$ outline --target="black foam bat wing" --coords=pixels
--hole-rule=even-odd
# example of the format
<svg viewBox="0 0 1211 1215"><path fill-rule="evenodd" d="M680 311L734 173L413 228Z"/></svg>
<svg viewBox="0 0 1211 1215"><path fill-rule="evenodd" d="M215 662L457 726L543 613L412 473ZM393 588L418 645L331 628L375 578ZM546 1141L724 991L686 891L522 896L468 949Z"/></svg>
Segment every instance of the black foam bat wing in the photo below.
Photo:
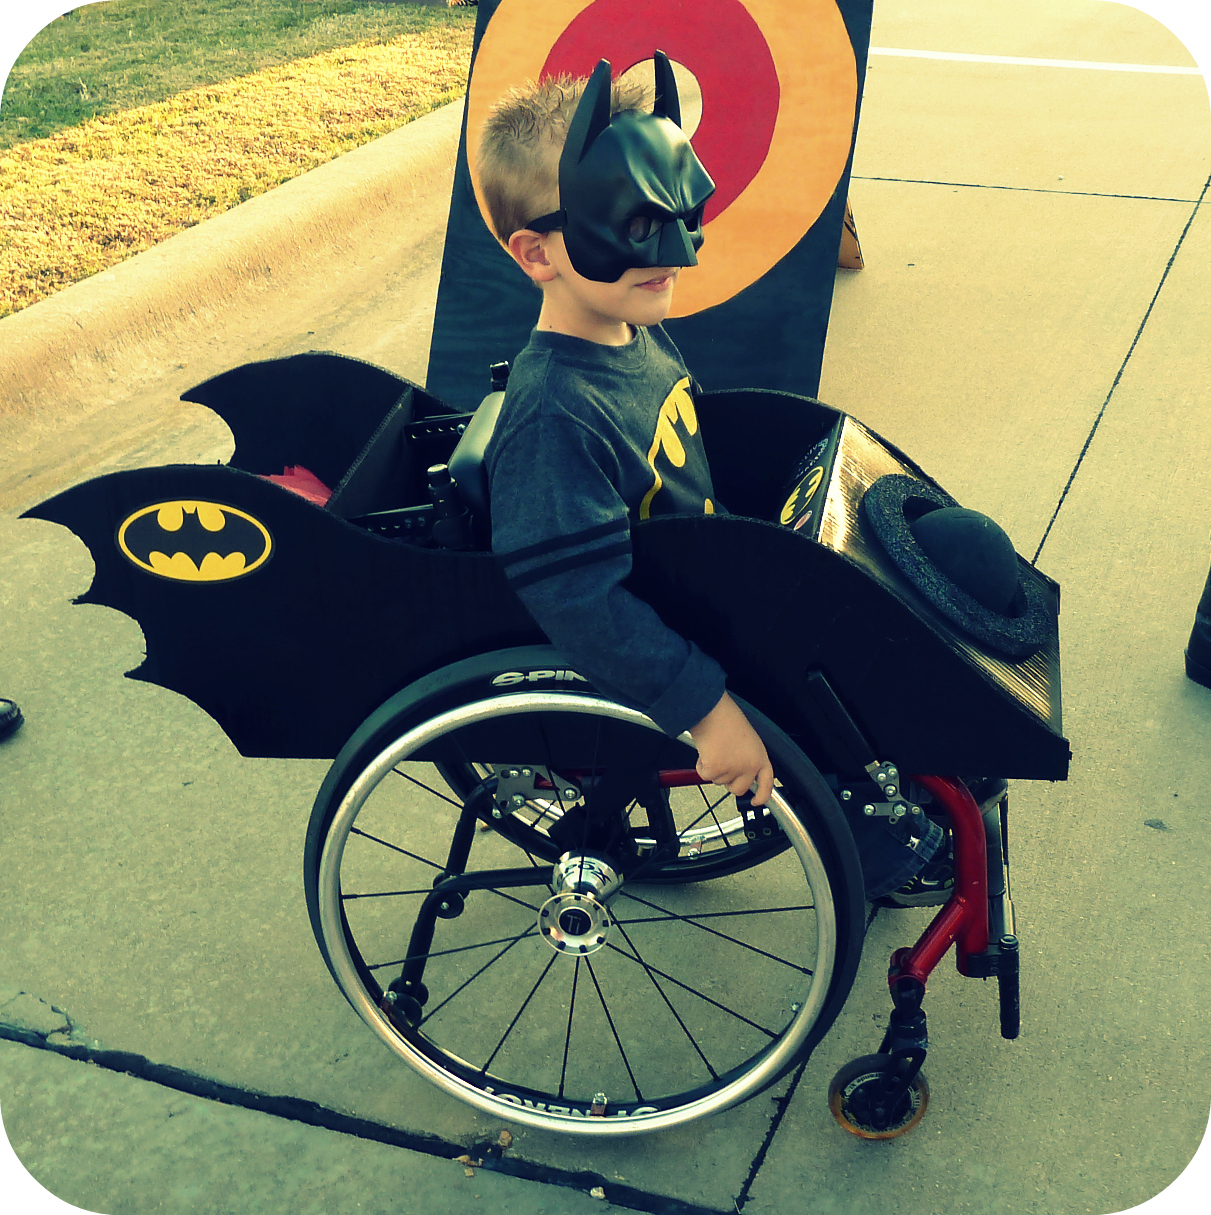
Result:
<svg viewBox="0 0 1211 1215"><path fill-rule="evenodd" d="M908 770L1062 780L1069 750L1060 732L1058 633L1053 613L1040 649L1021 662L991 652L935 610L903 576L866 527L859 507L865 490L882 475L906 476L941 492L906 456L848 417L806 398L752 390L707 394L697 405L717 492L733 516L660 516L636 526L631 586L670 624L721 661L735 690L800 737L811 753L828 752L829 738L805 690L812 672L822 672L878 750ZM97 567L91 588L78 601L115 607L140 623L147 657L130 675L188 696L215 719L245 756L332 758L368 715L402 687L449 663L490 650L545 641L489 553L427 549L375 535L261 477L231 467L178 465L113 474L76 486L26 513L70 528L87 544ZM403 440L383 421L353 461L354 469L369 466L365 451ZM1024 574L1058 611L1058 587L1023 564ZM751 578L719 578L719 570L759 571L768 591L753 592ZM809 522L798 529L773 524L787 505Z"/></svg>
<svg viewBox="0 0 1211 1215"><path fill-rule="evenodd" d="M331 488L335 488L393 405L406 395L416 398L411 412L420 415L451 412L448 407L408 380L374 364L330 352L310 352L238 366L189 389L181 399L202 404L224 419L236 439L236 449L229 466L262 475L279 475L286 466L303 465Z"/></svg>
<svg viewBox="0 0 1211 1215"><path fill-rule="evenodd" d="M490 554L425 550L375 536L259 477L222 466L181 465L117 473L77 485L26 513L68 527L87 544L95 564L93 584L77 601L112 607L136 619L144 634L147 658L129 676L180 692L211 715L245 756L332 758L369 712L409 682L446 663L494 648L545 640L511 591ZM155 554L171 548L156 517L179 508L188 522L168 536L189 532L181 544L157 569ZM228 523L218 532L205 528L206 512L222 513ZM218 540L231 527L231 542Z"/></svg>

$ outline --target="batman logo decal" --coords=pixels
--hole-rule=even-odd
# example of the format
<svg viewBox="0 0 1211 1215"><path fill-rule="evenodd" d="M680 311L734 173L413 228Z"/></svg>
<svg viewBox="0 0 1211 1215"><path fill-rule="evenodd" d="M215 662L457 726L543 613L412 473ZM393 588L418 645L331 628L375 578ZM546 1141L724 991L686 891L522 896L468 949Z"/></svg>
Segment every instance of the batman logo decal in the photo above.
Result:
<svg viewBox="0 0 1211 1215"><path fill-rule="evenodd" d="M642 521L650 517L653 498L661 491L665 483L658 467L658 460L662 455L673 468L680 469L685 466L687 458L686 447L676 430L679 422L689 437L698 433L698 423L690 388L690 379L687 375L677 382L666 398L658 414L654 437L648 455L648 462L653 472L653 484L641 502L639 516ZM708 498L703 501L702 511L706 514L713 514L715 509L712 500ZM682 509L698 510L696 501L692 505L680 503Z"/></svg>
<svg viewBox="0 0 1211 1215"><path fill-rule="evenodd" d="M119 526L116 543L124 555L142 570L171 580L189 582L213 582L233 580L257 569L270 558L274 540L263 524L242 510L213 502L178 500L144 506L132 514Z"/></svg>
<svg viewBox="0 0 1211 1215"><path fill-rule="evenodd" d="M812 500L823 479L824 471L821 466L814 466L799 482L783 507L780 516L780 522L784 525L790 525ZM797 520L794 525L796 530L810 518L810 512L807 517Z"/></svg>

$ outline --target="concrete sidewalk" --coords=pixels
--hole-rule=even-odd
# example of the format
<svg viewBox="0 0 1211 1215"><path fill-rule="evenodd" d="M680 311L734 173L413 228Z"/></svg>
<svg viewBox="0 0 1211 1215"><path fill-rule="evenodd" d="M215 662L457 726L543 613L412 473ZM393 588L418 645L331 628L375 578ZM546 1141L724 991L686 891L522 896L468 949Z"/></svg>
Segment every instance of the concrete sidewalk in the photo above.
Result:
<svg viewBox="0 0 1211 1215"><path fill-rule="evenodd" d="M890 950L915 938L926 913L883 913L871 927L859 980L843 1015L798 1079L686 1131L599 1147L517 1129L508 1156L557 1181L583 1171L602 1179L608 1202L633 1209L910 1215L1120 1212L1160 1192L1189 1162L1208 1124L1211 1064L1202 1027L1211 988L1206 880L1211 852L1201 813L1210 779L1211 693L1184 680L1181 656L1211 554L1211 430L1203 421L1211 398L1211 215L1203 201L1211 171L1211 113L1201 77L872 56L851 193L868 269L839 275L820 394L901 445L965 504L987 512L1064 587L1065 726L1076 757L1067 785L1014 787L1011 825L1014 889L1023 943L1023 1037L1009 1044L997 1036L995 990L940 967L929 987L931 1110L917 1132L883 1146L852 1141L831 1122L823 1092L837 1066L876 1047L889 1006L883 975ZM21 700L28 724L0 749L5 880L0 896L0 982L70 1019L65 1033L44 1022L39 1042L92 1057L136 1056L156 1079L131 1080L15 1042L0 1050L0 1102L11 1141L45 1184L83 1207L113 1212L422 1209L380 1182L401 1176L439 1210L470 1210L459 1165L425 1153L495 1140L501 1130L394 1064L343 1002L312 943L298 876L303 828L325 764L242 760L210 719L182 697L120 677L143 655L138 626L114 611L69 605L92 574L86 550L58 527L0 517L0 693ZM431 314L440 235L429 236L405 270L351 248L359 285L334 309L319 271L244 335L235 323L191 365L125 397L11 465L4 504L13 509L72 480L78 470L225 456L224 427L171 401L207 368L314 347L341 350L400 370L424 366L425 335L399 318ZM873 45L988 55L1190 66L1189 56L1162 28L1133 9L1085 0L960 3L879 0ZM167 1068L224 1092L263 1094L401 1135L414 1151L166 1091ZM522 1210L609 1209L575 1190L477 1174L471 1193ZM89 1123L99 1127L93 1149L73 1137ZM232 1145L239 1144L244 1177L232 1183ZM90 455L91 427L111 445Z"/></svg>
<svg viewBox="0 0 1211 1215"><path fill-rule="evenodd" d="M339 1211L386 1215L412 1210L433 1215L461 1215L478 1210L513 1215L605 1215L625 1209L593 1196L589 1177L577 1187L539 1184L499 1171L502 1162L488 1158L487 1167L464 1165L454 1147L445 1158L195 1096L104 1068L77 1063L55 1053L0 1040L0 1070L5 1108L19 1111L5 1119L5 1129L17 1155L34 1177L59 1177L55 1193L67 1203L106 1215L137 1211L180 1210L255 1215L266 1212L318 1215ZM61 1169L64 1156L72 1158L69 1174Z"/></svg>

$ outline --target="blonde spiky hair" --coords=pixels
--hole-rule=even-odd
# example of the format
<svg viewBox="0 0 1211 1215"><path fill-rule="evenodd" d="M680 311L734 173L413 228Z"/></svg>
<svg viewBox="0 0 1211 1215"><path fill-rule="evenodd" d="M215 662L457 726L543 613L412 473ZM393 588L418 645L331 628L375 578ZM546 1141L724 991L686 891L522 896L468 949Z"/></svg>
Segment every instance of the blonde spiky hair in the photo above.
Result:
<svg viewBox="0 0 1211 1215"><path fill-rule="evenodd" d="M558 164L571 120L588 80L564 74L539 83L529 82L506 93L492 108L483 126L477 167L481 190L495 234L503 243L537 217L558 208ZM641 84L617 79L611 86L611 114L650 109L650 91Z"/></svg>

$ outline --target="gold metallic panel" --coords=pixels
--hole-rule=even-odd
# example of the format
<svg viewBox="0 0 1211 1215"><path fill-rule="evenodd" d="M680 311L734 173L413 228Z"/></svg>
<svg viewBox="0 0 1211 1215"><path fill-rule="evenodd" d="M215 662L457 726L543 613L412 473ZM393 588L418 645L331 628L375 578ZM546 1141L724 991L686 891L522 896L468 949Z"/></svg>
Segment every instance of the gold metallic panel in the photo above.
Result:
<svg viewBox="0 0 1211 1215"><path fill-rule="evenodd" d="M852 418L846 416L824 507L818 542L841 553L881 581L953 641L968 658L1050 726L1059 726L1058 639L1020 663L995 657L968 638L930 604L898 570L860 520L861 500L867 489L883 475L898 474L919 478L919 473L887 449L869 430ZM1027 569L1026 577L1039 576Z"/></svg>

